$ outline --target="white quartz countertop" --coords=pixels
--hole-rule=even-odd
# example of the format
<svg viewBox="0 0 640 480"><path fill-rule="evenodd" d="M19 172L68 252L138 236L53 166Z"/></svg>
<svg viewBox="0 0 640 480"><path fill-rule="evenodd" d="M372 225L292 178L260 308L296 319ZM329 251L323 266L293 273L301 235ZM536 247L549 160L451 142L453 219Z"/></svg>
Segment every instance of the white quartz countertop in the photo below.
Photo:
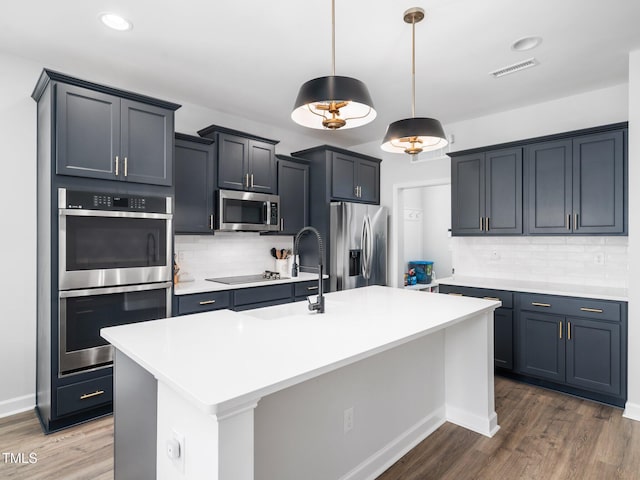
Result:
<svg viewBox="0 0 640 480"><path fill-rule="evenodd" d="M410 341L478 314L491 311L500 306L500 302L466 297L457 297L378 286L362 288L326 294L326 314L308 313L307 302L300 302L242 312L224 310L202 313L101 329L102 336L158 379L208 413L213 414L235 408L264 396Z"/></svg>
<svg viewBox="0 0 640 480"><path fill-rule="evenodd" d="M439 284L474 287L543 294L557 295L620 301L628 301L628 292L626 288L617 288L611 287L579 285L560 283L542 282L512 279L503 279L457 276L438 279Z"/></svg>
<svg viewBox="0 0 640 480"><path fill-rule="evenodd" d="M174 285L174 295L182 295L198 293L231 290L245 288L265 286L289 283L317 280L318 275L314 273L300 272L298 277L288 278L282 278L278 280L268 280L249 283L233 284L232 285L209 281L202 278L197 278L193 281L181 283ZM206 278L212 278L221 276L212 274ZM329 278L328 275L323 275L323 278Z"/></svg>

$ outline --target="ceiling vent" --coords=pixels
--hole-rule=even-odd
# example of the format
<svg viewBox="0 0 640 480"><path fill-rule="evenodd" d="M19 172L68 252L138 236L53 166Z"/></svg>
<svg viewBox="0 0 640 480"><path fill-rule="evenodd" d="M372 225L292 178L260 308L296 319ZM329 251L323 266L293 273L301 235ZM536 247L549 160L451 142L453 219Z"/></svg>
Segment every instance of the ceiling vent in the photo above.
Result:
<svg viewBox="0 0 640 480"><path fill-rule="evenodd" d="M538 65L540 63L534 58L530 58L530 59L498 69L489 74L495 78L501 77L508 74L515 73L522 70Z"/></svg>

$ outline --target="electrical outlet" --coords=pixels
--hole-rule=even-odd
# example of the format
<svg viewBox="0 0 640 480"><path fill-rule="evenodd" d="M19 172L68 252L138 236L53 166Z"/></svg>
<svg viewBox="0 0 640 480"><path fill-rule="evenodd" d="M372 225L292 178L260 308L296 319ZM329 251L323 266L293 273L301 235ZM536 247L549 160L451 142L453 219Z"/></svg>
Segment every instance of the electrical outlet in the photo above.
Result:
<svg viewBox="0 0 640 480"><path fill-rule="evenodd" d="M354 426L354 409L355 408L351 407L345 410L344 411L344 432L345 434L352 430Z"/></svg>
<svg viewBox="0 0 640 480"><path fill-rule="evenodd" d="M184 435L179 433L174 430L172 433L172 437L166 442L166 454L171 460L173 464L180 472L184 473L185 449L185 440Z"/></svg>

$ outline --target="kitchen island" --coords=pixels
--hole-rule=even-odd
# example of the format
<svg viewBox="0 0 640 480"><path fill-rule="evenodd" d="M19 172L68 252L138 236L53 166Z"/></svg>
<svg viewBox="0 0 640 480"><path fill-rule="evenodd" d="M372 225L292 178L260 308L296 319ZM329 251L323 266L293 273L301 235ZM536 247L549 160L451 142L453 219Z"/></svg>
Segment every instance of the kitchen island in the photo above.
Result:
<svg viewBox="0 0 640 480"><path fill-rule="evenodd" d="M493 363L493 312L501 303L375 286L327 294L325 314L307 313L305 302L269 307L240 313L223 310L103 329L101 335L115 346L115 480L130 478L248 480L282 480L373 479L446 420L490 437L499 429L494 408Z"/></svg>

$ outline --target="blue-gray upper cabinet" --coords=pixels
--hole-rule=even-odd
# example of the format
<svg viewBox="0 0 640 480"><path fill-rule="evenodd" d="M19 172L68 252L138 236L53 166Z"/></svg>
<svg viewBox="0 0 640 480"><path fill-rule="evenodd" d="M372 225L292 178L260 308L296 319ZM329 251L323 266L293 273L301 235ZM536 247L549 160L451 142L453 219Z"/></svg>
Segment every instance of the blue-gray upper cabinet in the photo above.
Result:
<svg viewBox="0 0 640 480"><path fill-rule="evenodd" d="M461 236L466 235L519 235L523 233L522 210L522 147L512 148L467 154L453 157L451 164L452 188L452 234Z"/></svg>
<svg viewBox="0 0 640 480"><path fill-rule="evenodd" d="M624 129L529 145L525 149L528 182L528 234L607 234L626 234L625 135Z"/></svg>
<svg viewBox="0 0 640 480"><path fill-rule="evenodd" d="M173 110L74 85L59 83L55 89L55 122L56 170L57 174L169 186L173 184L173 150L174 116Z"/></svg>
<svg viewBox="0 0 640 480"><path fill-rule="evenodd" d="M277 234L295 234L302 228L309 225L309 166L307 162L295 160L289 157L277 156L278 182L278 192L280 199L281 230Z"/></svg>
<svg viewBox="0 0 640 480"><path fill-rule="evenodd" d="M331 200L343 200L367 203L379 204L380 163L340 152L331 152L331 166L332 170L331 181Z"/></svg>
<svg viewBox="0 0 640 480"><path fill-rule="evenodd" d="M180 234L212 234L214 226L214 195L216 184L215 146L212 140L180 134L176 134L175 145L175 210L174 217L175 233Z"/></svg>
<svg viewBox="0 0 640 480"><path fill-rule="evenodd" d="M273 194L277 193L277 171L275 153L275 145L277 141L255 136L216 125L212 125L197 132L202 137L214 139L217 145L218 181L218 188L226 189L259 192Z"/></svg>

